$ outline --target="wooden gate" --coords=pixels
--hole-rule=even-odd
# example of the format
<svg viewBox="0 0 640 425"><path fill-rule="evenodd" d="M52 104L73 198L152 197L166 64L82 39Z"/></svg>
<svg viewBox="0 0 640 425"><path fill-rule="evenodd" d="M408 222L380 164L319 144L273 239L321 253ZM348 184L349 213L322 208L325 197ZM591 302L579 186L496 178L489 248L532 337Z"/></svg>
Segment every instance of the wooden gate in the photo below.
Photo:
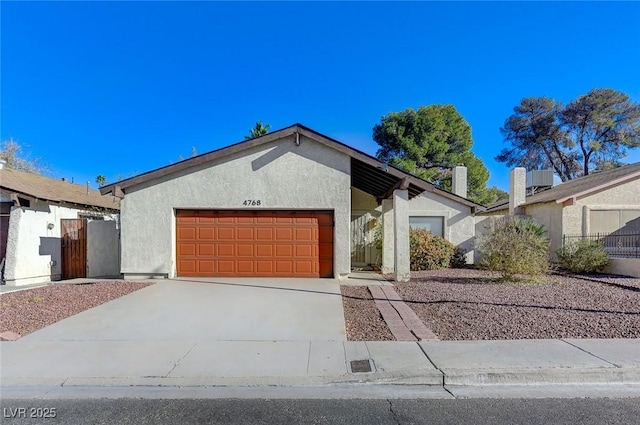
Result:
<svg viewBox="0 0 640 425"><path fill-rule="evenodd" d="M87 238L87 219L61 219L62 248L62 279L82 278L86 276Z"/></svg>

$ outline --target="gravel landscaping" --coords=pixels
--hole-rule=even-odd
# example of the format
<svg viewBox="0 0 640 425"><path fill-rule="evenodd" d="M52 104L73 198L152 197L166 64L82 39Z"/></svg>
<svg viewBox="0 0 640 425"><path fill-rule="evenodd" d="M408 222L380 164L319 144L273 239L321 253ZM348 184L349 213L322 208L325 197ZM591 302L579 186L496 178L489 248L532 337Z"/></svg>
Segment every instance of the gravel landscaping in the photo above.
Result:
<svg viewBox="0 0 640 425"><path fill-rule="evenodd" d="M110 281L80 284L54 284L43 287L7 293L0 295L0 333L7 332L14 332L23 336L63 319L148 286L151 283L141 282Z"/></svg>
<svg viewBox="0 0 640 425"><path fill-rule="evenodd" d="M470 269L445 269L445 270L413 272L411 282L395 284L395 290L441 340L480 340L550 338L640 338L640 279L603 275L577 277L554 274L537 283L515 282L497 282L497 275L485 271ZM389 336L388 329L375 310L375 304L366 288L344 288L343 291L348 340L386 340Z"/></svg>
<svg viewBox="0 0 640 425"><path fill-rule="evenodd" d="M366 286L341 286L343 305L345 320L347 339L351 341L393 341L394 338L381 316L374 302L371 294Z"/></svg>

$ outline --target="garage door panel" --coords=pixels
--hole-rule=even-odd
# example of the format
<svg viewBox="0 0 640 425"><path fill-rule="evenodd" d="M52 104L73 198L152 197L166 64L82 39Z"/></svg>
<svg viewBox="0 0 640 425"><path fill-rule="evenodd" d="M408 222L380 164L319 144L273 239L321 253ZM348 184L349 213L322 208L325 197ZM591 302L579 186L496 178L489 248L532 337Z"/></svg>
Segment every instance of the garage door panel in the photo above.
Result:
<svg viewBox="0 0 640 425"><path fill-rule="evenodd" d="M217 230L217 239L220 240L224 240L231 241L235 240L235 236L234 227L219 227L215 230Z"/></svg>
<svg viewBox="0 0 640 425"><path fill-rule="evenodd" d="M254 240L254 229L252 228L240 228L240 227L236 229L236 239L241 240L250 240L250 241Z"/></svg>
<svg viewBox="0 0 640 425"><path fill-rule="evenodd" d="M256 261L256 271L259 273L268 275L273 274L274 270L274 265L272 261Z"/></svg>
<svg viewBox="0 0 640 425"><path fill-rule="evenodd" d="M309 244L305 245L297 244L295 247L295 256L298 257L311 257L316 256L318 255L314 255L314 249L313 245Z"/></svg>
<svg viewBox="0 0 640 425"><path fill-rule="evenodd" d="M213 240L215 237L215 233L214 228L200 227L197 232L199 241L200 240Z"/></svg>
<svg viewBox="0 0 640 425"><path fill-rule="evenodd" d="M276 260L275 263L275 272L278 274L291 274L293 271L293 262L292 260L284 261L280 260Z"/></svg>
<svg viewBox="0 0 640 425"><path fill-rule="evenodd" d="M314 240L314 233L313 228L305 227L307 228L296 228L295 231L295 240L298 241L310 241Z"/></svg>
<svg viewBox="0 0 640 425"><path fill-rule="evenodd" d="M179 265L180 269L185 273L193 273L197 271L196 262L196 260L180 260Z"/></svg>
<svg viewBox="0 0 640 425"><path fill-rule="evenodd" d="M222 274L233 274L235 270L234 267L235 261L229 260L218 260L217 263L217 272L221 273Z"/></svg>
<svg viewBox="0 0 640 425"><path fill-rule="evenodd" d="M220 257L234 257L235 253L235 245L233 244L217 244L217 255Z"/></svg>
<svg viewBox="0 0 640 425"><path fill-rule="evenodd" d="M293 229L291 228L276 228L275 231L275 240L284 240L289 241L293 239Z"/></svg>
<svg viewBox="0 0 640 425"><path fill-rule="evenodd" d="M191 243L183 243L179 245L178 246L178 254L182 256L192 256L196 255L196 244Z"/></svg>
<svg viewBox="0 0 640 425"><path fill-rule="evenodd" d="M288 225L293 224L293 218L291 217L276 216L274 221L275 221L276 224L286 224Z"/></svg>
<svg viewBox="0 0 640 425"><path fill-rule="evenodd" d="M209 260L200 260L196 263L198 263L198 272L207 274L214 273L215 271L215 261Z"/></svg>
<svg viewBox="0 0 640 425"><path fill-rule="evenodd" d="M250 244L238 244L236 247L236 255L239 257L254 257L254 245Z"/></svg>
<svg viewBox="0 0 640 425"><path fill-rule="evenodd" d="M177 233L177 263L179 276L276 276L333 277L333 216L331 212L287 211L247 211L176 211Z"/></svg>
<svg viewBox="0 0 640 425"><path fill-rule="evenodd" d="M196 238L196 228L194 227L183 227L178 230L178 236L180 240L195 240Z"/></svg>
<svg viewBox="0 0 640 425"><path fill-rule="evenodd" d="M284 257L289 258L293 257L293 246L288 244L280 244L275 246L275 257L278 258Z"/></svg>
<svg viewBox="0 0 640 425"><path fill-rule="evenodd" d="M236 272L239 274L253 274L254 272L254 262L251 260L246 261L242 260L238 260L240 261L237 261L237 268Z"/></svg>
<svg viewBox="0 0 640 425"><path fill-rule="evenodd" d="M295 270L296 274L313 274L314 272L313 262L311 261L296 261L295 266Z"/></svg>
<svg viewBox="0 0 640 425"><path fill-rule="evenodd" d="M261 244L257 244L256 247L256 256L259 257L272 257L274 254L274 248L272 244L267 245Z"/></svg>
<svg viewBox="0 0 640 425"><path fill-rule="evenodd" d="M270 228L258 227L256 230L256 239L259 240L264 240L269 241L273 240L274 230L275 229Z"/></svg>

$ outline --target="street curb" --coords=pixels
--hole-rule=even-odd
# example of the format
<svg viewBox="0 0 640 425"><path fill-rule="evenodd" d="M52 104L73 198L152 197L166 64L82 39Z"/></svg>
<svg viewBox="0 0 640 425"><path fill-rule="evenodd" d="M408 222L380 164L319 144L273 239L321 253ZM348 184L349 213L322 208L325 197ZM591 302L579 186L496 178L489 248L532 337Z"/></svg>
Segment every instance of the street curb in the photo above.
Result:
<svg viewBox="0 0 640 425"><path fill-rule="evenodd" d="M640 368L560 368L538 369L517 369L501 370L497 369L484 371L458 370L442 370L444 374L444 385L480 386L485 385L533 385L556 384L640 384Z"/></svg>

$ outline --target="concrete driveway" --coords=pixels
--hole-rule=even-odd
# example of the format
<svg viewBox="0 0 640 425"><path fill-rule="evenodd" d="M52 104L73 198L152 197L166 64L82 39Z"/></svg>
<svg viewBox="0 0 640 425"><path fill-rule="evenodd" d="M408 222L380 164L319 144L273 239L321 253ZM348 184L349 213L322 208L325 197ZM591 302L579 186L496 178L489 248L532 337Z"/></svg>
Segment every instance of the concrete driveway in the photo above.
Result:
<svg viewBox="0 0 640 425"><path fill-rule="evenodd" d="M163 340L194 341L346 341L346 335L339 281L330 279L236 278L183 278L172 280L161 280L153 285L66 319L22 338L23 342L50 341L159 341Z"/></svg>

